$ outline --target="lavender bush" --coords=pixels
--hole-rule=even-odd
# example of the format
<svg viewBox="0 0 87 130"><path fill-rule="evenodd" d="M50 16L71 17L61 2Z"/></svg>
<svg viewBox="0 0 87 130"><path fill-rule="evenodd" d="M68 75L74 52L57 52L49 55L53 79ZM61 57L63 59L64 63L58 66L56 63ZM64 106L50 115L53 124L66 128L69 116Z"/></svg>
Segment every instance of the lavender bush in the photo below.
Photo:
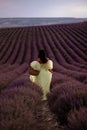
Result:
<svg viewBox="0 0 87 130"><path fill-rule="evenodd" d="M87 130L87 107L82 107L78 110L75 109L69 112L67 120L68 120L68 129L71 130Z"/></svg>
<svg viewBox="0 0 87 130"><path fill-rule="evenodd" d="M3 71L0 75L0 90L5 87L7 86L18 77L20 76L27 71L28 67L28 64L25 63L23 64L20 66L20 65L15 68L12 66L12 67L8 69L10 70L5 73ZM12 68L12 69L11 70L11 68Z"/></svg>
<svg viewBox="0 0 87 130"><path fill-rule="evenodd" d="M0 98L0 129L3 130L11 130L9 129L16 130L27 130L31 129L34 130L38 129L37 122L35 115L36 112L38 107L41 102L41 99L42 93L39 87L36 86L32 84L31 83L32 87L27 86L23 86L11 88L3 89L5 90L1 91Z"/></svg>
<svg viewBox="0 0 87 130"><path fill-rule="evenodd" d="M79 86L76 86L76 84L74 84L75 82L74 83L73 81L73 85L71 81L71 86L69 82L69 85L68 82L65 82L65 85L63 82L63 84L58 86L57 88L57 86L50 91L52 92L48 94L48 98L49 106L52 112L56 114L58 119L58 122L59 120L62 124L63 123L67 124L67 115L69 112L71 110L75 108L78 110L81 109L79 108L84 106L87 107L87 87L84 85L79 84Z"/></svg>

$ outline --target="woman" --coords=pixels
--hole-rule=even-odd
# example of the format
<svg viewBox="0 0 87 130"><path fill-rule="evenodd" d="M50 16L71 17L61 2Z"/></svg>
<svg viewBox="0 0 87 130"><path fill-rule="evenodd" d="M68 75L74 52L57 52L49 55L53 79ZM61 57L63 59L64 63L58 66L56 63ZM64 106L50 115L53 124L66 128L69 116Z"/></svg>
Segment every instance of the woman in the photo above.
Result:
<svg viewBox="0 0 87 130"><path fill-rule="evenodd" d="M53 66L53 62L48 58L47 57L44 50L40 50L39 52L37 61L34 61L30 63L29 74L30 72L30 80L34 83L35 83L41 87L43 91L43 100L46 100L46 96L47 94L50 90L50 86L52 78L52 72Z"/></svg>

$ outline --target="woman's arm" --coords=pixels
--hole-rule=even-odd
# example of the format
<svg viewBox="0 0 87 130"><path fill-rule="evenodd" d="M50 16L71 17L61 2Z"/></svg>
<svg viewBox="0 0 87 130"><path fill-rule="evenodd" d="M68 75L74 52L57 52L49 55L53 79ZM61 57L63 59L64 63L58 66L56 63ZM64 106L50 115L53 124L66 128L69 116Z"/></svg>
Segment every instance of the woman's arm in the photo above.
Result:
<svg viewBox="0 0 87 130"><path fill-rule="evenodd" d="M36 70L35 70L31 67L29 67L29 74L32 75L37 76L38 75L40 71Z"/></svg>
<svg viewBox="0 0 87 130"><path fill-rule="evenodd" d="M54 71L51 69L48 70L52 73Z"/></svg>

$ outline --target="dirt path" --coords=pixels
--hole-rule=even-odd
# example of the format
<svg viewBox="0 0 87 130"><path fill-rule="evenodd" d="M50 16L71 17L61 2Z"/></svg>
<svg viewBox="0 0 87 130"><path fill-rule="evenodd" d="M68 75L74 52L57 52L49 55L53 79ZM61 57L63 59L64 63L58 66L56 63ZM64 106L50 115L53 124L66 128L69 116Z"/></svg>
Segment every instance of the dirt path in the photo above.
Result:
<svg viewBox="0 0 87 130"><path fill-rule="evenodd" d="M47 103L47 101L42 101L42 102L38 109L36 113L37 123L38 121L37 125L38 123L38 130L62 130L62 127L61 129L57 122L56 119L56 118L53 114L53 112L52 114Z"/></svg>

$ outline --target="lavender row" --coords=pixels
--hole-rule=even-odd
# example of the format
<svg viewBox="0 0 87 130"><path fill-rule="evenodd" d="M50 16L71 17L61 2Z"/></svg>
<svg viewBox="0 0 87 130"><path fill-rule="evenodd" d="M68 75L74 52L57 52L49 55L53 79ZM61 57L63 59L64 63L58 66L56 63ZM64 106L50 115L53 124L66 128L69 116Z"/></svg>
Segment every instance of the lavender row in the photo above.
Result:
<svg viewBox="0 0 87 130"><path fill-rule="evenodd" d="M55 43L57 49L58 48L59 50L57 50L61 52L61 55L63 55L64 58L65 58L66 62L68 62L68 63L64 63L64 67L67 67L69 69L70 67L72 69L78 70L78 67L76 67L75 65L72 65L73 61L69 55L69 54L67 54L67 51L65 50L65 48L63 48L64 44L67 44L62 40L62 36L60 40L60 37L58 37L58 39L55 36L57 35L57 32L54 31L54 30L51 30L55 32L55 35L53 33L51 34L50 30L49 31L51 36L54 42L55 41L54 43ZM58 35L59 36L59 34ZM81 69L81 70L83 70ZM49 29L49 28L48 28ZM70 63L71 63L71 64ZM80 68L79 68L80 69ZM85 70L86 71L86 70Z"/></svg>
<svg viewBox="0 0 87 130"><path fill-rule="evenodd" d="M9 37L7 41L6 39L6 43L4 44L6 44L4 48L3 47L2 51L4 58L3 56L1 62L4 63L2 62L7 62L7 60L11 54L12 52L13 54L13 50L15 46L16 41L15 36L18 36L20 32L20 29L19 31L15 32L17 31L12 31L14 32L10 35L10 39ZM14 40L13 41L13 39L14 39ZM7 47L6 48L6 46L7 46ZM3 49L4 49L4 50L3 51Z"/></svg>
<svg viewBox="0 0 87 130"><path fill-rule="evenodd" d="M24 73L28 70L28 64L24 64L26 63L22 64L22 65L17 67L17 65L15 69L11 70L7 71L9 72L4 73L0 73L0 90L3 88L7 87L11 82Z"/></svg>
<svg viewBox="0 0 87 130"><path fill-rule="evenodd" d="M82 107L86 107L87 109L87 99L86 101L87 95L87 86L76 81L68 79L70 80L67 82L66 83L66 79L64 83L55 84L57 83L55 82L51 85L53 85L51 91L48 95L48 98L49 106L51 110L54 114L56 114L58 121L60 121L60 123L65 124L66 124L67 126L68 122L67 118L70 111L74 109L78 110Z"/></svg>
<svg viewBox="0 0 87 130"><path fill-rule="evenodd" d="M0 127L1 130L7 130L11 129L18 130L27 130L32 129L34 130L39 129L39 122L37 118L37 110L39 106L40 102L41 104L41 99L42 93L39 87L35 86L33 85L35 84L30 84L30 88L29 86L21 86L13 88L7 89L5 89L5 90L1 92L0 97Z"/></svg>

